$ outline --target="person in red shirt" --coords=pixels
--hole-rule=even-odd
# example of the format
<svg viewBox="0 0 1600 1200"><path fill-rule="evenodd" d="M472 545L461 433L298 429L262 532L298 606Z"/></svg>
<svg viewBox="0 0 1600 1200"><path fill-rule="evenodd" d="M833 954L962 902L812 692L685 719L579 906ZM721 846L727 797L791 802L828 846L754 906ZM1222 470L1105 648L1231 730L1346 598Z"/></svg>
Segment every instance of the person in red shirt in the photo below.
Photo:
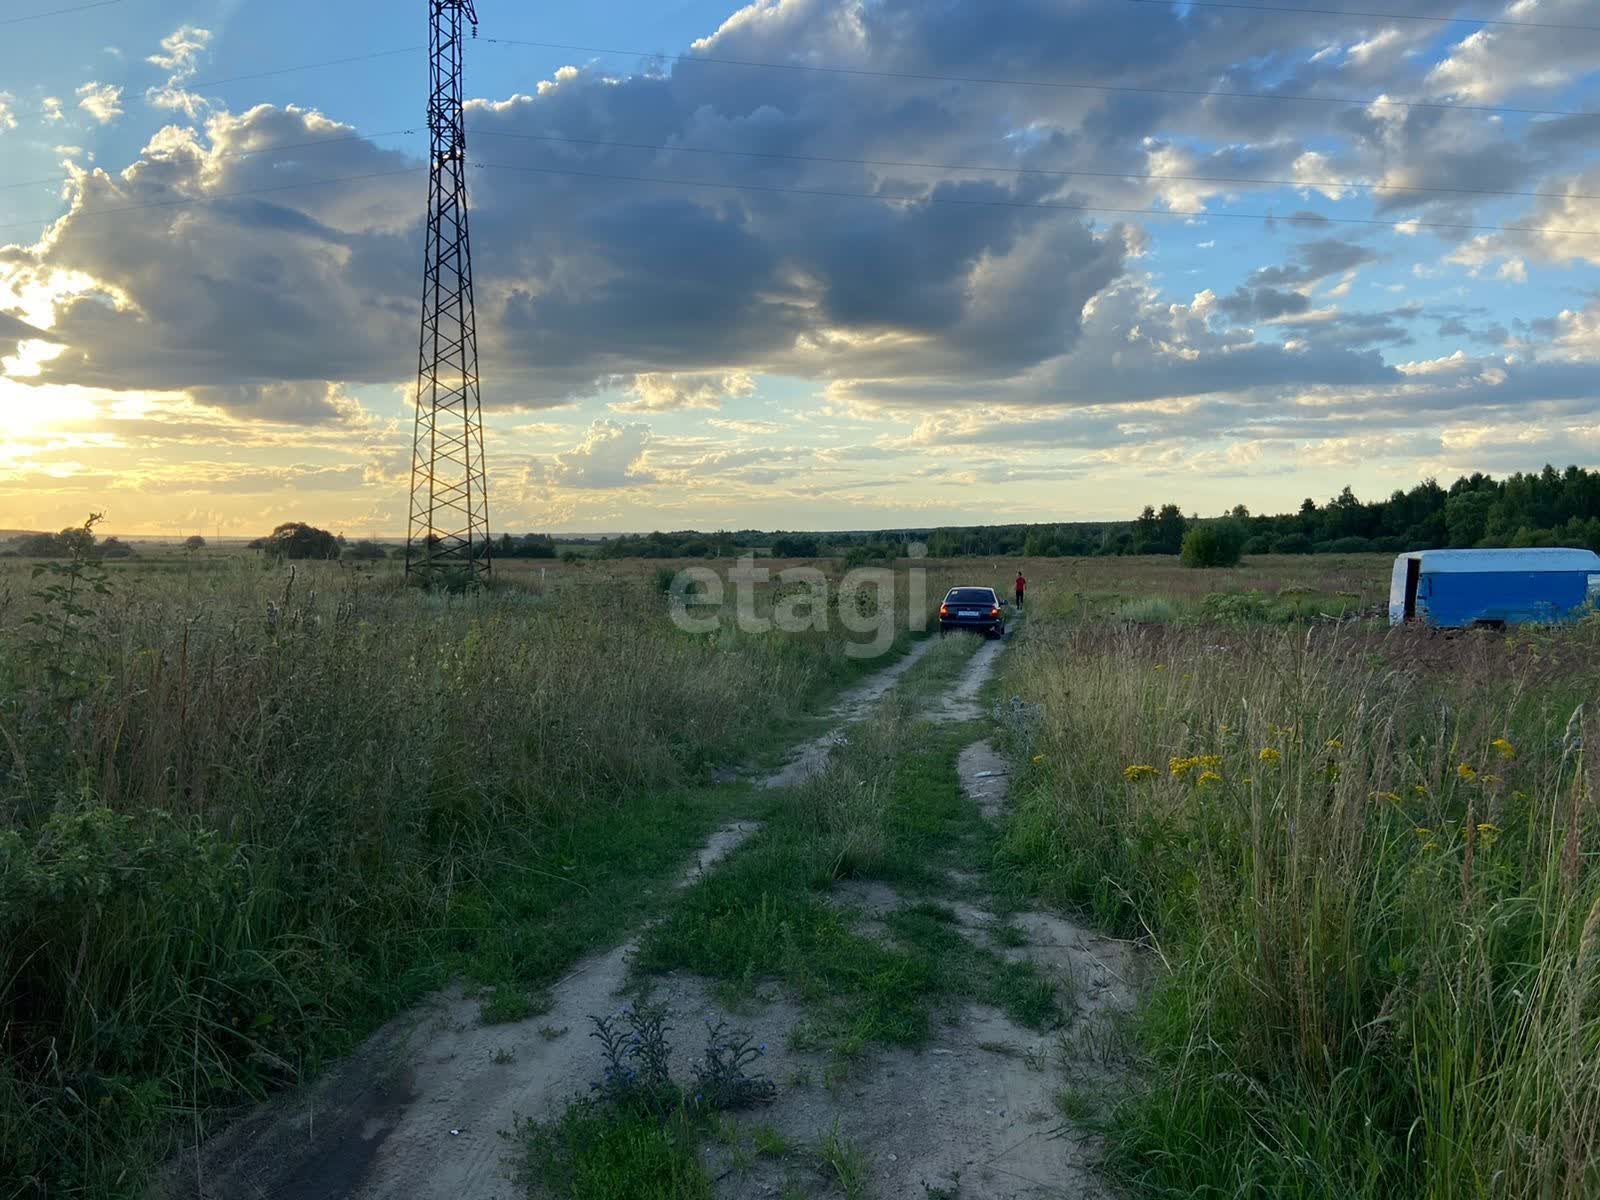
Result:
<svg viewBox="0 0 1600 1200"><path fill-rule="evenodd" d="M1026 584L1026 580L1020 571L1015 580L1015 602L1018 609L1023 608Z"/></svg>

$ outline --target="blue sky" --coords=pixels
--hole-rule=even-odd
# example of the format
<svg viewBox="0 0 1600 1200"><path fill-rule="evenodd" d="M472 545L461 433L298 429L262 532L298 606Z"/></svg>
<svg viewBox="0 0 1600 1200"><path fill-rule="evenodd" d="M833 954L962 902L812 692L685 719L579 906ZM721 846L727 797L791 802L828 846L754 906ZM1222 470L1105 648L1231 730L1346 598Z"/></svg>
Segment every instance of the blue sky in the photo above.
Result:
<svg viewBox="0 0 1600 1200"><path fill-rule="evenodd" d="M1351 483L1363 496L1476 469L1498 473L1600 458L1600 171L1594 162L1600 93L1600 30L1583 0L1406 1L1414 16L1499 15L1501 26L1081 1L762 0L756 4L479 4L482 35L468 55L468 111L492 506L495 528L840 527L1117 517L1170 498L1197 512L1286 509ZM11 25L0 52L0 326L0 526L60 526L94 508L124 531L257 530L289 517L379 533L403 528L423 185L422 128L425 5L128 1ZM611 54L510 44L528 41L623 50Z"/></svg>

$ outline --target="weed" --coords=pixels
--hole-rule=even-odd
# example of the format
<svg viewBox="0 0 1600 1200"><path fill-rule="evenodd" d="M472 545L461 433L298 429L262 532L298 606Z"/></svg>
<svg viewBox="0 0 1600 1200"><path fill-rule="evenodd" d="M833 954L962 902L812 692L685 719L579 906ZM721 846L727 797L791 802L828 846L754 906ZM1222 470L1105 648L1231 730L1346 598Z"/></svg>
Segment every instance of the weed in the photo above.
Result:
<svg viewBox="0 0 1600 1200"><path fill-rule="evenodd" d="M497 1065L509 1065L516 1061L516 1050L506 1047L497 1048L491 1060Z"/></svg>
<svg viewBox="0 0 1600 1200"><path fill-rule="evenodd" d="M487 1025L517 1022L533 1016L542 1015L550 1010L551 1002L547 993L533 992L511 985L503 985L493 989L491 995L480 1004L480 1020Z"/></svg>
<svg viewBox="0 0 1600 1200"><path fill-rule="evenodd" d="M1081 1090L1073 1087L1066 1087L1058 1090L1054 1095L1053 1101L1058 1112L1069 1121L1080 1122L1088 1120L1097 1109L1093 1098Z"/></svg>
<svg viewBox="0 0 1600 1200"><path fill-rule="evenodd" d="M766 1044L755 1046L751 1034L730 1032L724 1022L713 1022L707 1017L707 1044L701 1061L693 1066L693 1087L695 1103L722 1110L739 1109L773 1101L777 1089L769 1077L750 1075L747 1070L766 1054Z"/></svg>
<svg viewBox="0 0 1600 1200"><path fill-rule="evenodd" d="M537 1032L542 1039L548 1042L557 1040L570 1032L570 1028L564 1026L559 1028L546 1024L540 1026Z"/></svg>
<svg viewBox="0 0 1600 1200"><path fill-rule="evenodd" d="M786 1138L773 1126L764 1123L754 1126L751 1132L752 1141L757 1153L763 1157L774 1158L782 1158L790 1153L791 1148Z"/></svg>
<svg viewBox="0 0 1600 1200"><path fill-rule="evenodd" d="M819 1164L825 1175L842 1189L847 1200L865 1200L868 1194L869 1167L865 1154L852 1142L840 1136L837 1121L817 1145L815 1151Z"/></svg>

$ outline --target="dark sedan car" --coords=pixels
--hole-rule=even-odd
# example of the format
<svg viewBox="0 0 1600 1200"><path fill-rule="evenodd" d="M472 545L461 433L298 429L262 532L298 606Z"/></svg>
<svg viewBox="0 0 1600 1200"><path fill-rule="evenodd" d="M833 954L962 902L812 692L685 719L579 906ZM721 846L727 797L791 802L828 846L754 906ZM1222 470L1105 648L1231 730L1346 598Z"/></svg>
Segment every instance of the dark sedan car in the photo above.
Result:
<svg viewBox="0 0 1600 1200"><path fill-rule="evenodd" d="M941 633L959 629L969 630L997 637L1003 635L1005 619L1004 606L994 589L986 587L959 587L951 589L939 607L939 620Z"/></svg>

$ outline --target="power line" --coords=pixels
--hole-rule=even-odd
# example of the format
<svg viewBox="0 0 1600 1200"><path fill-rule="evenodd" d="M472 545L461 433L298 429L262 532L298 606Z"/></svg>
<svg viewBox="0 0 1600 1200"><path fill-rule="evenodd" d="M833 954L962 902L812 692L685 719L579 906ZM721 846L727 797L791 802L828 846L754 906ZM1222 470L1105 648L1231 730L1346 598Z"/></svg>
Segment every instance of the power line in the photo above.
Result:
<svg viewBox="0 0 1600 1200"><path fill-rule="evenodd" d="M1600 112L1464 104L1436 101L1401 100L1388 97L1327 97L1299 94L1244 91L1187 89L979 76L963 76L757 61L700 55L670 55L630 49L598 47L527 40L488 38L487 43L508 46L525 46L599 54L627 56L678 63L719 65L755 69L821 73L846 76L997 86L1012 86L1118 94L1161 95L1192 99L1220 98L1303 103L1365 108L1376 105L1429 110L1459 111L1504 115L1600 118Z"/></svg>
<svg viewBox="0 0 1600 1200"><path fill-rule="evenodd" d="M26 22L54 16L69 14L121 4L124 0L95 0L95 2L32 14L26 16L7 18L0 21L0 25L8 25Z"/></svg>
<svg viewBox="0 0 1600 1200"><path fill-rule="evenodd" d="M413 174L428 170L426 166L413 167L241 190L210 195L100 209L78 209L56 216L0 225L0 229L35 227L57 221L65 217L95 217L125 214L149 210L179 208L231 199L250 197L316 187Z"/></svg>
<svg viewBox="0 0 1600 1200"><path fill-rule="evenodd" d="M416 45L352 56L216 79L206 80L180 81L179 86L187 90L215 87L238 82L272 77L309 70L355 63L425 51L427 46Z"/></svg>
<svg viewBox="0 0 1600 1200"><path fill-rule="evenodd" d="M694 180L476 162L476 168L600 180L649 183L727 190L871 200L877 202L1052 210L1146 217L1212 218L1320 225L1325 223L1410 230L1417 229L1503 233L1528 233L1573 236L1600 237L1600 231L1448 222L1326 216L1322 214L1301 214L1243 213L1223 211L1127 208L1059 202L983 199L928 195L895 195L827 189Z"/></svg>
<svg viewBox="0 0 1600 1200"><path fill-rule="evenodd" d="M1067 178L1078 177L1130 180L1242 184L1304 188L1331 188L1455 194L1519 198L1600 200L1600 194L1524 191L1416 185L1400 185L1338 180L1318 181L1207 176L1079 169L1055 169L924 162L791 154L665 144L627 142L548 135L522 134L474 128L467 131L476 136L602 147L841 165L985 172Z"/></svg>
<svg viewBox="0 0 1600 1200"><path fill-rule="evenodd" d="M1228 2L1224 0L1121 0L1121 2L1173 7L1202 8L1323 16L1349 17L1385 20L1401 20L1442 24L1470 24L1484 26L1586 32L1600 32L1600 26L1470 17L1425 15L1343 9L1329 9Z"/></svg>
<svg viewBox="0 0 1600 1200"><path fill-rule="evenodd" d="M413 135L418 132L414 128L370 133L265 146L250 150L217 154L208 152L207 157L211 159L237 159L280 151L354 142L399 135ZM50 178L14 183L0 184L0 191L68 182L72 176L55 176ZM153 160L140 160L148 163Z"/></svg>

